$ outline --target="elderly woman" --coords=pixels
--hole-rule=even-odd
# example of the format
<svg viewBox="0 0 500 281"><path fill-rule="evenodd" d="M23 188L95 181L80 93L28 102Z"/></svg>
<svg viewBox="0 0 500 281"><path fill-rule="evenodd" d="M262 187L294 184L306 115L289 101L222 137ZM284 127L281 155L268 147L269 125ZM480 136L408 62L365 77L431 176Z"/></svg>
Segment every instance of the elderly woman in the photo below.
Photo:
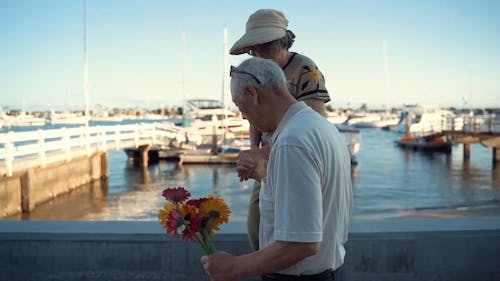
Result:
<svg viewBox="0 0 500 281"><path fill-rule="evenodd" d="M325 79L314 62L307 57L289 50L295 39L294 33L288 29L288 21L281 11L270 9L261 9L252 14L247 21L245 34L231 47L230 54L237 55L247 53L254 57L272 59L283 69L288 85L289 92L299 101L303 101L313 109L324 116L324 103L330 101L330 97L325 87ZM270 140L268 135L260 133L251 123L250 132L251 150L241 152L237 169L240 180L247 180L255 168L260 159L268 157ZM247 227L251 246L255 250L259 249L258 235L259 231L259 200L260 182L256 181L254 185L249 205Z"/></svg>

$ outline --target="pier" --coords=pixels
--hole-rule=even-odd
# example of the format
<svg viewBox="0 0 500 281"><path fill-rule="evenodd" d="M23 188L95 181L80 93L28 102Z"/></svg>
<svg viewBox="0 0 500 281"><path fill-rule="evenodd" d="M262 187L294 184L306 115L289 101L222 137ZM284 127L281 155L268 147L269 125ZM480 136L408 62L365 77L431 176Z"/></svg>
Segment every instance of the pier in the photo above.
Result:
<svg viewBox="0 0 500 281"><path fill-rule="evenodd" d="M484 146L492 149L492 162L494 166L500 164L500 132L467 131L444 131L438 135L444 136L450 141L454 143L463 144L463 155L464 161L468 161L470 158L470 148L471 144L479 143Z"/></svg>
<svg viewBox="0 0 500 281"><path fill-rule="evenodd" d="M173 141L181 143L186 141L186 134L183 129L168 123L143 123L141 124L64 128L60 129L17 132L11 132L0 134L0 216L7 216L22 212L30 212L38 205L93 181L104 180L108 177L109 166L107 152L112 149L119 150L127 148L137 148L142 154L142 166L147 165L148 159L148 150L153 146L172 145Z"/></svg>
<svg viewBox="0 0 500 281"><path fill-rule="evenodd" d="M443 130L434 130L431 128L426 128L426 130L421 132L415 132L409 136L414 140L410 141L399 140L399 145L405 147L411 147L415 149L422 148L426 148L433 149L433 145L439 146L444 143L432 143L432 140L444 138L449 149L441 150L447 152L451 152L451 144L459 144L463 145L463 161L469 161L470 157L471 144L479 144L492 149L492 163L494 167L500 164L500 120L494 116L491 116L486 119L482 118L480 119L473 116L472 117L463 119L457 122L457 118L453 117L446 120L439 127ZM415 141L416 138L420 141Z"/></svg>

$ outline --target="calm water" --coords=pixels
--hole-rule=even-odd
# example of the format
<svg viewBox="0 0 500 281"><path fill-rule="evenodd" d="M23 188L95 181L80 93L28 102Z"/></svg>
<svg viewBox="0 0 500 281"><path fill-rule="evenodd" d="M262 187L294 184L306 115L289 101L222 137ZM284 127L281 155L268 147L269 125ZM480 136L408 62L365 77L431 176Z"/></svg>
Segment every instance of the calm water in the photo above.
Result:
<svg viewBox="0 0 500 281"><path fill-rule="evenodd" d="M458 145L454 146L451 154L427 153L402 150L393 143L400 136L396 133L375 129L363 129L361 149L358 155L359 164L353 168L354 206L353 213L354 219L376 219L393 217L474 216L497 215L500 208L500 168L492 169L492 150L478 145L471 145L471 161L463 163L462 146ZM11 219L90 220L156 220L158 210L166 203L160 193L167 186L186 186L195 198L212 193L220 194L232 208L231 222L242 226L245 219L252 182L240 183L232 165L179 165L164 161L144 169L129 163L124 151L109 151L110 176L107 182L94 183L40 206L32 214L12 217Z"/></svg>

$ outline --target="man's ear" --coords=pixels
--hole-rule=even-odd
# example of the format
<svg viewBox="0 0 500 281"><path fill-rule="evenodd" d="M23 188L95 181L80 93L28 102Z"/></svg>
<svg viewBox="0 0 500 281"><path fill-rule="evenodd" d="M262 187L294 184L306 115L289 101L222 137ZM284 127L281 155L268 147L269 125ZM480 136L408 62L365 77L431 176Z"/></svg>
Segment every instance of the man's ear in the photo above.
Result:
<svg viewBox="0 0 500 281"><path fill-rule="evenodd" d="M260 94L255 87L254 87L250 85L246 85L245 88L245 93L251 96L249 97L251 98L254 105L258 105L259 104Z"/></svg>

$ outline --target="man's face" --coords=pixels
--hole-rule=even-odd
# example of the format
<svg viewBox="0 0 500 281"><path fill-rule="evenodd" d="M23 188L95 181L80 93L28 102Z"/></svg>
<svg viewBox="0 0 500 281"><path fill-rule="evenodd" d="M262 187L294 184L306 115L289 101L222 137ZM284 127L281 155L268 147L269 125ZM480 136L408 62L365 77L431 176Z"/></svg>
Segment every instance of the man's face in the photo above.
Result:
<svg viewBox="0 0 500 281"><path fill-rule="evenodd" d="M235 93L231 88L231 93L233 102L238 108L242 114L243 118L248 119L249 123L258 128L259 129L258 106L254 104L252 94L248 92L240 93Z"/></svg>
<svg viewBox="0 0 500 281"><path fill-rule="evenodd" d="M247 105L245 104L244 95L245 94L236 93L232 90L231 89L232 100L234 104L235 104L242 114L243 118L247 119L250 121L250 119L248 119L247 113Z"/></svg>

